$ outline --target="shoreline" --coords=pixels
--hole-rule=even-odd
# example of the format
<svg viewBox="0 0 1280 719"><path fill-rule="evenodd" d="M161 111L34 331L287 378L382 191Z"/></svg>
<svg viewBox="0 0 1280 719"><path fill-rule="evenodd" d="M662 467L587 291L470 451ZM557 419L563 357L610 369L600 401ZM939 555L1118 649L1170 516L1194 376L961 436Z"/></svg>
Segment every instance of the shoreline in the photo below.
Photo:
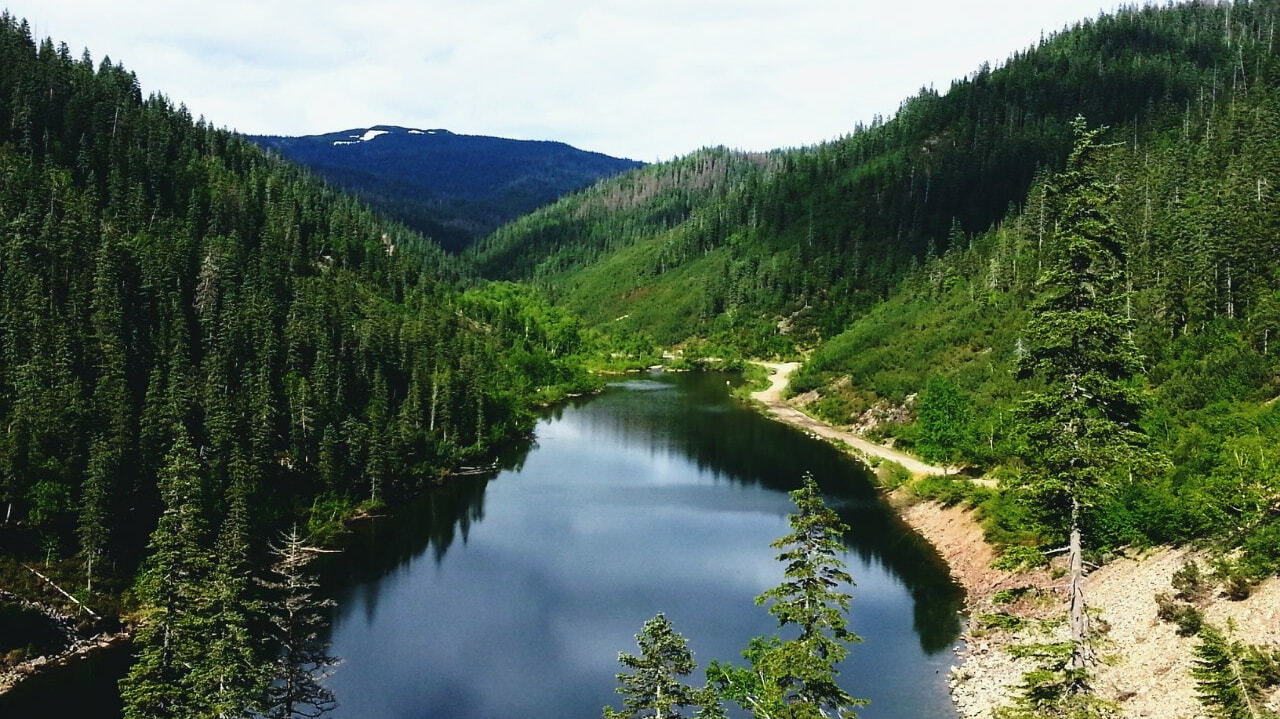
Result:
<svg viewBox="0 0 1280 719"><path fill-rule="evenodd" d="M903 489L882 492L906 523L937 549L954 580L964 588L967 620L947 683L959 719L990 719L995 709L1011 702L1024 673L1034 668L1028 660L1015 659L1008 650L1015 645L1065 640L1065 624L1057 620L1065 604L1065 590L1050 568L1015 573L990 566L997 554L971 509L915 500ZM1206 567L1210 555L1190 548L1157 547L1127 552L1090 573L1085 581L1090 609L1096 612L1101 642L1094 683L1098 695L1118 705L1120 717L1127 719L1180 719L1205 715L1190 674L1197 638L1177 636L1175 626L1158 618L1155 593L1170 591L1173 573L1191 559ZM839 445L865 463L868 455L901 463L916 477L947 472L896 450L882 446L830 426L789 406L781 396L798 363L755 363L773 371L768 389L751 394L768 416ZM1280 577L1271 577L1254 588L1248 599L1233 601L1218 595L1202 607L1206 620L1218 627L1236 624L1235 638L1250 644L1280 645ZM1280 710L1280 686L1264 699L1269 709ZM1021 598L999 604L996 597L1003 589L1021 593ZM1012 619L1010 627L990 626L992 616Z"/></svg>
<svg viewBox="0 0 1280 719"><path fill-rule="evenodd" d="M910 454L873 442L854 432L838 429L795 408L783 399L782 395L790 380L790 376L801 366L799 362L774 363L770 362L754 362L771 371L769 388L751 394L751 398L765 406L767 414L785 423L829 440L838 440L867 455L894 462L904 467L914 478L932 475L947 475L956 473L956 468L934 466Z"/></svg>

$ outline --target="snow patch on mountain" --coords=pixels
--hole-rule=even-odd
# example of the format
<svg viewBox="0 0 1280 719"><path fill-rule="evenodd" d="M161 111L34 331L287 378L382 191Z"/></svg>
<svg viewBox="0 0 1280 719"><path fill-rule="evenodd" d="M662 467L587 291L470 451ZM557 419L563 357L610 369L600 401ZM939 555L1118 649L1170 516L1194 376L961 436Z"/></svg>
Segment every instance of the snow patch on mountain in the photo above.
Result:
<svg viewBox="0 0 1280 719"><path fill-rule="evenodd" d="M383 134L389 134L389 130L368 129L361 135L350 135L350 140L336 140L331 143L335 146L352 145L364 142L369 141Z"/></svg>

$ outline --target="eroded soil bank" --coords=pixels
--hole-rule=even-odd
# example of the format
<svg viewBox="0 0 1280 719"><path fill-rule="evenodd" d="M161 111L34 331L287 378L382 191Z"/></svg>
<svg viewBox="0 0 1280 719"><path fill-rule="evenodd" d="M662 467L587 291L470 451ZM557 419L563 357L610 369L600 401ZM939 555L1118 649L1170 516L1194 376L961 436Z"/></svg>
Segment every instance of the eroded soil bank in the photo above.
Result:
<svg viewBox="0 0 1280 719"><path fill-rule="evenodd" d="M966 590L969 621L950 679L951 695L963 719L989 719L995 708L1010 702L1024 673L1033 668L1029 661L1016 659L1008 652L1014 645L1065 640L1066 624L1056 620L1065 614L1064 580L1054 578L1051 570L1015 573L992 568L997 551L985 541L981 526L970 510L914 500L902 491L889 494L905 521L937 548L948 564L951 574ZM1177 636L1175 625L1158 619L1155 595L1170 590L1172 575L1188 561L1197 560L1202 567L1208 564L1206 555L1189 548L1160 547L1119 557L1089 575L1087 582L1087 602L1096 613L1094 624L1103 638L1095 671L1097 692L1120 705L1122 716L1132 719L1194 719L1204 716L1190 672L1197 638ZM845 446L861 456L876 456L898 462L916 476L944 471L899 451L878 445L845 429L835 428L797 410L783 399L786 383L799 363L762 363L774 371L769 388L752 396L775 418ZM1214 626L1236 625L1236 637L1249 644L1280 645L1280 579L1272 578L1255 587L1248 598L1236 602L1216 593L1203 607L1205 619ZM1271 709L1280 710L1279 689L1267 699ZM1010 617L995 627L991 619Z"/></svg>

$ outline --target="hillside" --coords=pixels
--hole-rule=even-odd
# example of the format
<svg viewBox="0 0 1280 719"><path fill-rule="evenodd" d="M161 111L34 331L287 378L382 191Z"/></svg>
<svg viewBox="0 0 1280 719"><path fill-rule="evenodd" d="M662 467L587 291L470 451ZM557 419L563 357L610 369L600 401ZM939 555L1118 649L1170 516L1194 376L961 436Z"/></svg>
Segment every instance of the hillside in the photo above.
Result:
<svg viewBox="0 0 1280 719"><path fill-rule="evenodd" d="M578 343L577 323L518 288L491 286L462 291L463 271L455 259L411 229L384 221L354 199L228 131L198 121L160 95L142 97L136 77L118 63L72 57L65 45L33 41L28 25L4 13L0 25L0 227L0 500L0 583L10 596L42 597L47 589L29 565L74 591L103 618L79 629L109 629L121 608L143 616L136 649L145 654L161 631L166 654L161 666L141 661L136 691L177 686L175 662L211 662L225 691L254 679L242 662L274 657L274 647L247 634L262 629L262 592L248 578L280 527L298 521L316 542L331 535L358 505L368 511L400 499L531 427L533 405L583 381L577 362L566 361ZM0 603L0 656L5 664L22 660L32 646L19 630L30 617Z"/></svg>
<svg viewBox="0 0 1280 719"><path fill-rule="evenodd" d="M642 163L581 150L560 142L519 140L452 133L443 129L416 129L385 125L301 137L251 136L247 139L286 158L307 167L336 186L353 193L384 214L434 239L447 249L458 250L503 224L599 180L639 167Z"/></svg>
<svg viewBox="0 0 1280 719"><path fill-rule="evenodd" d="M848 137L816 147L751 155L720 148L706 150L599 184L501 228L470 252L487 276L529 280L548 288L591 324L619 330L651 332L662 343L697 335L715 336L763 354L782 351L792 344L811 345L844 329L850 319L882 299L911 268L947 251L968 233L984 231L1025 199L1035 177L1060 167L1070 143L1069 121L1079 112L1092 123L1115 126L1117 137L1141 139L1169 128L1202 123L1210 109L1228 100L1236 89L1256 86L1257 67L1268 57L1265 8L1242 4L1231 19L1244 43L1227 41L1222 8L1199 5L1125 12L1082 23L1011 56L1000 68L983 67L941 93L928 88L904 102L894 118L854 129ZM786 337L776 327L785 317Z"/></svg>

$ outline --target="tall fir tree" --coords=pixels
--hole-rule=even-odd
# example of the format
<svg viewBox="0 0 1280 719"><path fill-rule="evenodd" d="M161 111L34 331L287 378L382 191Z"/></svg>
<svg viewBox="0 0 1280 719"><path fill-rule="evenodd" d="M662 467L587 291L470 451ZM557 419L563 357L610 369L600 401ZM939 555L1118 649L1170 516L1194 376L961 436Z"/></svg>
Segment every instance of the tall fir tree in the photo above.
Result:
<svg viewBox="0 0 1280 719"><path fill-rule="evenodd" d="M256 593L250 545L249 497L253 484L249 477L251 466L238 451L229 463L233 481L228 489L227 512L215 545L215 557L206 592L209 634L203 638L207 650L193 672L197 692L203 699L200 716L212 719L237 719L256 715L267 689L270 673L269 646L259 634L266 617L266 604Z"/></svg>
<svg viewBox="0 0 1280 719"><path fill-rule="evenodd" d="M134 589L141 608L140 624L135 639L138 654L127 676L121 682L125 719L174 719L199 715L203 699L192 689L191 668L199 664L205 652L204 640L210 627L203 613L205 584L210 570L210 557L206 548L208 540L200 464L183 428L176 427L176 437L159 479L163 510L148 546L148 556L140 570Z"/></svg>
<svg viewBox="0 0 1280 719"><path fill-rule="evenodd" d="M1021 377L1040 381L1041 390L1029 392L1019 408L1020 428L1026 439L1026 470L1017 488L1068 541L1068 613L1073 648L1066 670L1071 674L1065 686L1072 695L1087 689L1091 655L1085 597L1082 531L1089 511L1104 497L1116 470L1139 467L1152 459L1142 451L1147 441L1137 425L1143 398L1131 381L1142 369L1131 334L1132 323L1124 311L1125 241L1114 215L1117 187L1097 176L1094 163L1105 147L1097 141L1102 129L1088 129L1082 116L1074 120L1075 142L1064 171L1053 179L1051 194L1055 215L1044 270L1037 282L1039 293L1026 329L1027 348L1018 368Z"/></svg>
<svg viewBox="0 0 1280 719"><path fill-rule="evenodd" d="M853 584L839 555L844 552L843 533L849 529L823 501L815 478L806 472L801 488L790 493L798 511L788 517L792 532L771 544L782 552L776 557L784 566L784 583L756 597L757 604L770 604L768 611L778 620L779 627L794 629L799 635L791 639L756 637L743 653L751 667L737 667L714 661L706 674L721 698L733 701L754 716L787 719L855 718L856 708L868 702L852 696L838 684L838 664L848 656L850 644L862 639L848 630L846 617L852 596L842 589Z"/></svg>

